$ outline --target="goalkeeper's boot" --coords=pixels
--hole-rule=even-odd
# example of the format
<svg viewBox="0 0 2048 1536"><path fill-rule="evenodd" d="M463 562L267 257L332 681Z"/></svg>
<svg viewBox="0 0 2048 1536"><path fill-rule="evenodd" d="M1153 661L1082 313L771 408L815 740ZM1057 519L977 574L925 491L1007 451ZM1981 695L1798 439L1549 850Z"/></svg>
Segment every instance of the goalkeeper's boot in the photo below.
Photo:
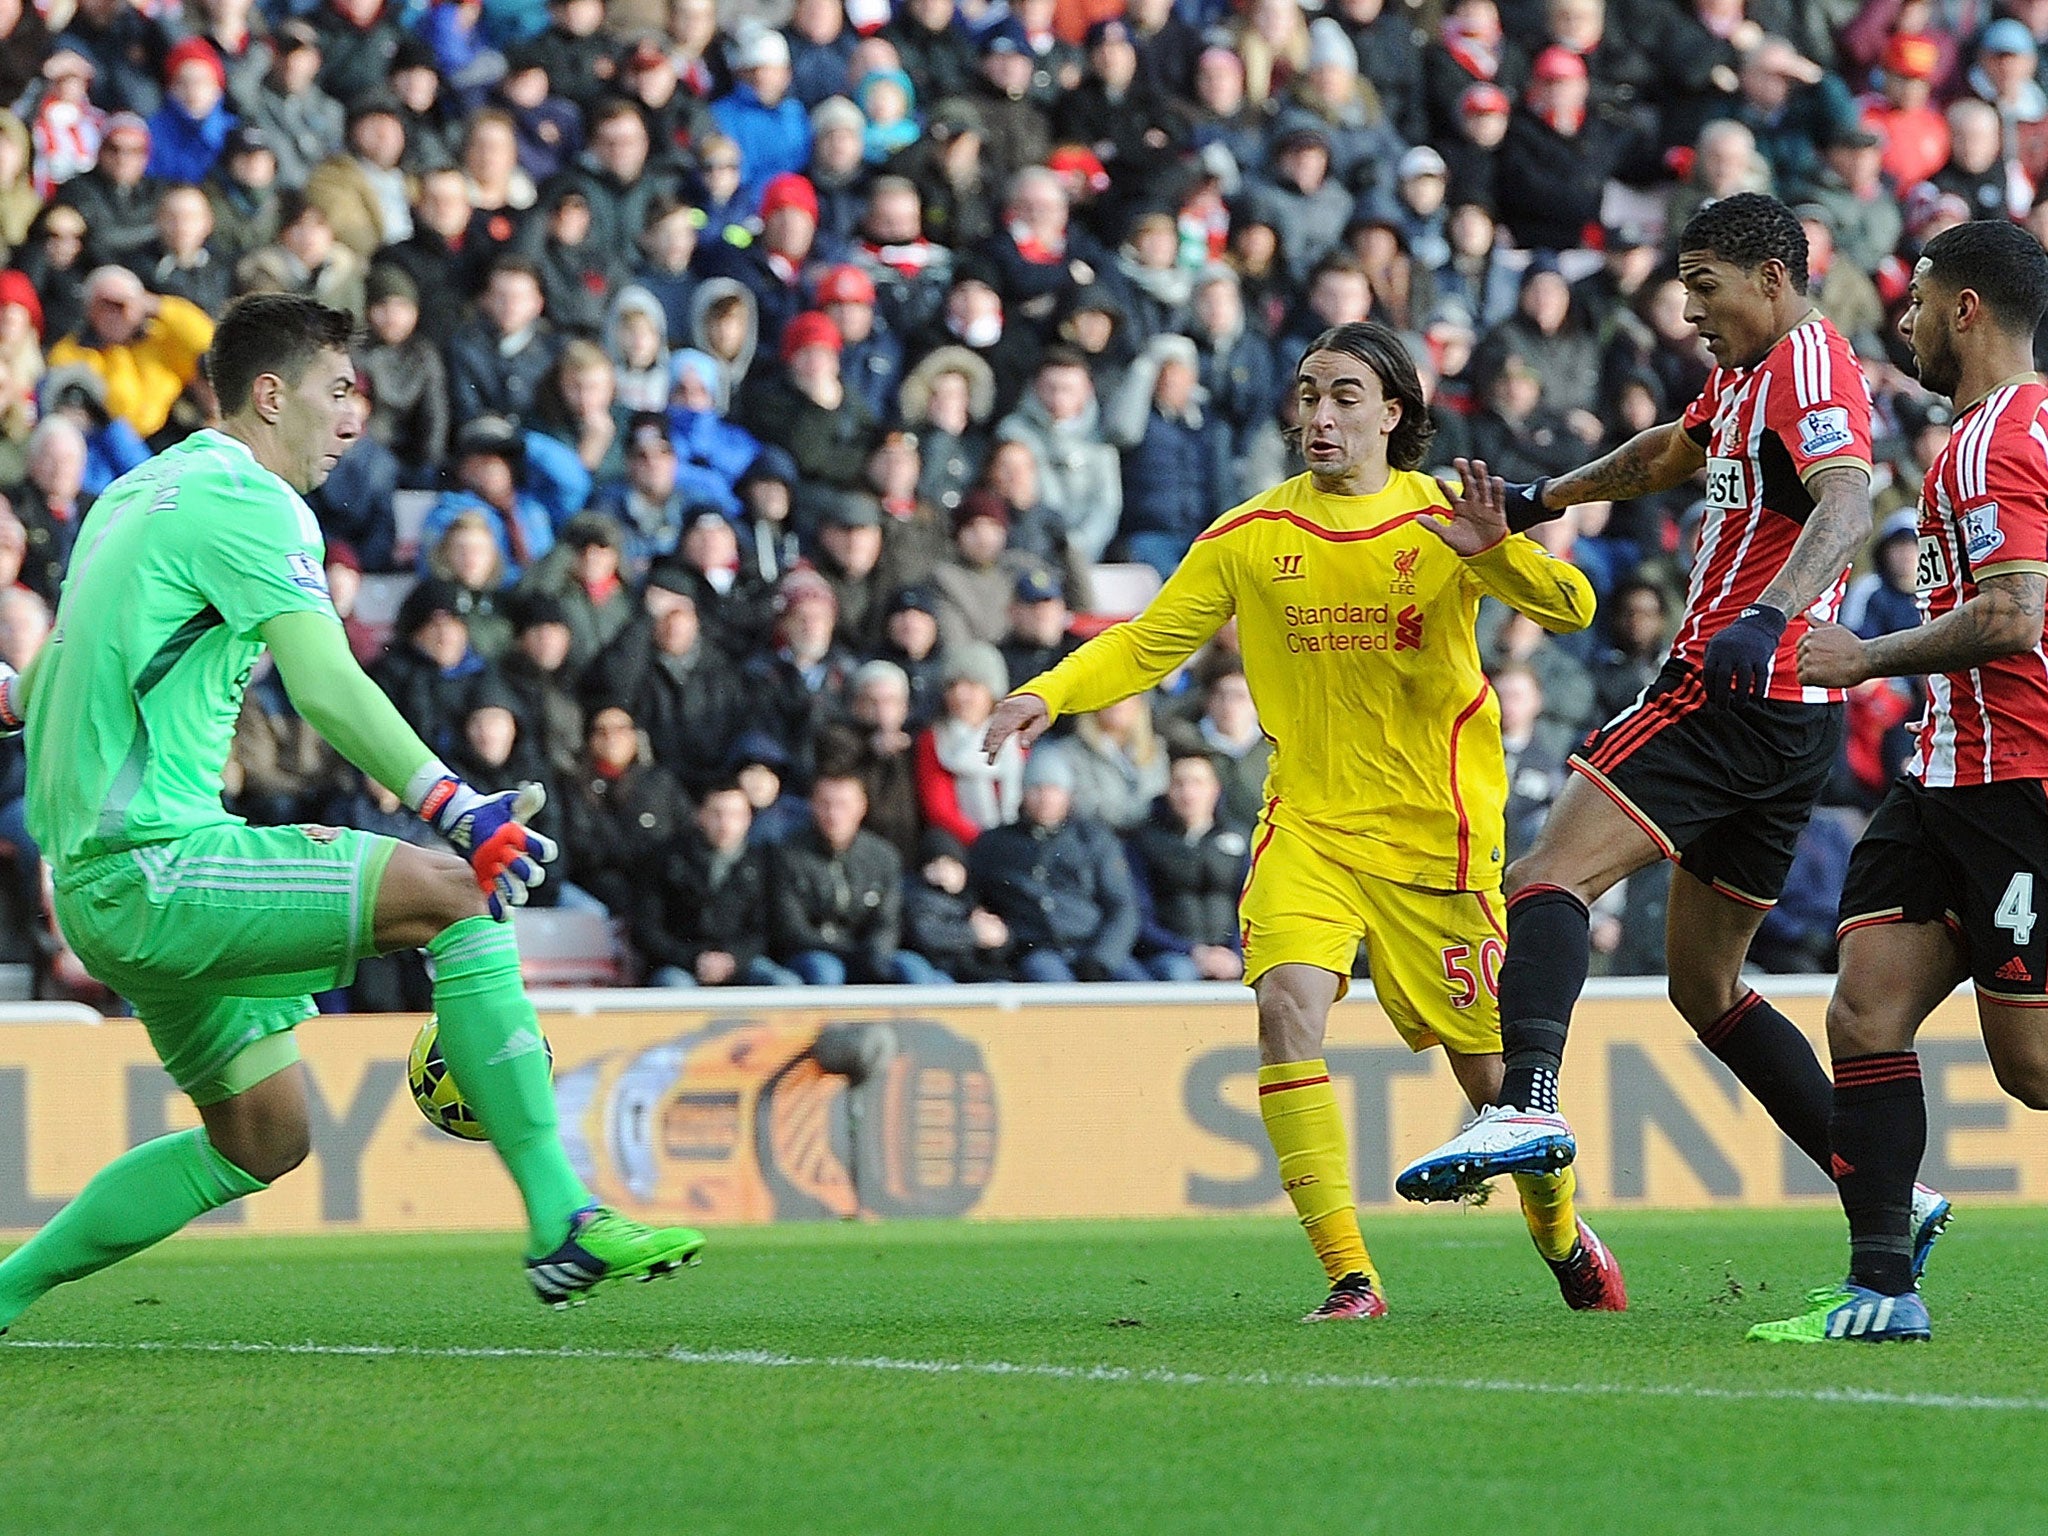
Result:
<svg viewBox="0 0 2048 1536"><path fill-rule="evenodd" d="M1573 1162L1577 1148L1568 1123L1558 1114L1523 1110L1503 1105L1483 1109L1455 1138L1406 1166L1396 1180L1396 1191L1410 1201L1444 1201L1465 1198L1496 1177L1515 1174L1546 1174L1558 1172Z"/></svg>
<svg viewBox="0 0 2048 1536"><path fill-rule="evenodd" d="M1626 1285L1620 1264L1583 1219L1577 1219L1577 1239L1571 1252L1562 1260L1545 1259L1557 1279L1564 1301L1573 1310L1625 1311L1627 1307Z"/></svg>
<svg viewBox="0 0 2048 1536"><path fill-rule="evenodd" d="M1916 1183L1913 1190L1911 1214L1911 1230L1913 1237L1912 1273L1916 1286L1925 1268L1934 1245L1949 1225L1952 1215L1952 1203L1939 1192L1923 1184Z"/></svg>
<svg viewBox="0 0 2048 1536"><path fill-rule="evenodd" d="M697 1263L706 1238L690 1228L652 1228L630 1220L603 1205L592 1205L575 1214L565 1241L550 1254L526 1260L526 1275L540 1301L556 1309L579 1303L593 1291L625 1280L652 1281Z"/></svg>
<svg viewBox="0 0 2048 1536"><path fill-rule="evenodd" d="M1300 1320L1306 1324L1345 1320L1369 1320L1384 1317L1389 1310L1372 1277L1360 1272L1352 1272L1335 1282L1325 1300Z"/></svg>
<svg viewBox="0 0 2048 1536"><path fill-rule="evenodd" d="M1927 1341L1931 1335L1931 1323L1925 1304L1915 1291L1893 1296L1845 1282L1839 1286L1819 1288L1808 1293L1809 1311L1790 1319L1752 1326L1747 1336L1752 1341L1816 1344L1838 1341L1886 1342L1895 1341Z"/></svg>

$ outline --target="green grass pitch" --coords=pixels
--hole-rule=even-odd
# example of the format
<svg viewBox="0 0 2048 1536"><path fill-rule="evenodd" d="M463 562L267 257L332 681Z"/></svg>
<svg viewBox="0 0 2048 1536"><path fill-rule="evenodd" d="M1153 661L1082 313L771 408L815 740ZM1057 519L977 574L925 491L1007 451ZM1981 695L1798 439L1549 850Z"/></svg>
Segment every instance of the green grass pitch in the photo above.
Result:
<svg viewBox="0 0 2048 1536"><path fill-rule="evenodd" d="M1454 1212L1368 1221L1395 1312L1378 1324L1298 1327L1320 1286L1299 1233L1288 1221L802 1227L716 1232L701 1269L557 1316L529 1301L509 1237L180 1241L48 1298L0 1346L0 1530L8 1534L454 1531L473 1533L935 1532L1750 1533L2013 1533L2048 1529L2040 1270L2048 1211L1961 1209L1926 1285L1937 1331L1931 1346L1787 1348L1744 1344L1745 1325L1797 1311L1805 1287L1840 1271L1839 1216L1829 1212L1614 1215L1600 1225L1628 1268L1634 1309L1626 1317L1569 1315L1512 1217Z"/></svg>

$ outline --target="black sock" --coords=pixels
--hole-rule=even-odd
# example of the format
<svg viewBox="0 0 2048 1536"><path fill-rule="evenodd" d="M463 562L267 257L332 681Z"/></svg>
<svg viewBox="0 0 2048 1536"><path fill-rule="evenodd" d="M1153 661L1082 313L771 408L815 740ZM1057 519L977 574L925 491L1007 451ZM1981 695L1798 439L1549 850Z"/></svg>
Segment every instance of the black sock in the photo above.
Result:
<svg viewBox="0 0 2048 1536"><path fill-rule="evenodd" d="M1830 1167L1830 1120L1836 1102L1833 1086L1808 1041L1795 1025L1760 995L1752 990L1717 1020L1698 1031L1701 1040L1767 1110L1783 1132L1825 1171Z"/></svg>
<svg viewBox="0 0 2048 1536"><path fill-rule="evenodd" d="M1499 991L1505 1073L1499 1102L1527 1110L1556 1112L1557 1079L1572 1012L1586 979L1590 953L1588 908L1575 894L1556 886L1538 885L1519 891L1507 904L1508 949L1500 970Z"/></svg>
<svg viewBox="0 0 2048 1536"><path fill-rule="evenodd" d="M1831 1126L1832 1168L1851 1232L1850 1282L1891 1296L1912 1290L1911 1204L1914 1181L1925 1148L1927 1123L1919 1060L1914 1052L1884 1052L1837 1061Z"/></svg>

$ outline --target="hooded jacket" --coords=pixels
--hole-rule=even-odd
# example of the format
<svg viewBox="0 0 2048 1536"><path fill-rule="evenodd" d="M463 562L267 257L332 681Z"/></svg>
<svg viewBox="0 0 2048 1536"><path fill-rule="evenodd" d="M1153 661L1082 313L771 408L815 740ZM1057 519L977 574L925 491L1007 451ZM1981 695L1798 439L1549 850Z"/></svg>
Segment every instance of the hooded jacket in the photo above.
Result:
<svg viewBox="0 0 2048 1536"><path fill-rule="evenodd" d="M743 299L746 317L745 337L738 355L730 361L719 360L725 379L724 397L729 400L736 397L752 365L760 341L760 313L758 299L747 285L730 276L713 276L700 283L692 297L689 334L691 347L708 353L706 317L712 306L728 295L736 295Z"/></svg>
<svg viewBox="0 0 2048 1536"><path fill-rule="evenodd" d="M660 301L644 287L632 283L618 289L605 324L603 346L615 365L617 402L633 411L666 411L670 396L670 349L667 343L667 319ZM652 321L658 340L655 358L646 369L636 369L628 366L620 337L623 318L629 313L643 314Z"/></svg>
<svg viewBox="0 0 2048 1536"><path fill-rule="evenodd" d="M1096 562L1117 530L1123 503L1122 469L1116 450L1103 439L1099 406L1092 398L1072 420L1055 423L1035 393L1026 395L1017 410L998 424L997 439L1022 442L1030 449L1037 467L1041 500L1063 526L1070 544L1083 561Z"/></svg>

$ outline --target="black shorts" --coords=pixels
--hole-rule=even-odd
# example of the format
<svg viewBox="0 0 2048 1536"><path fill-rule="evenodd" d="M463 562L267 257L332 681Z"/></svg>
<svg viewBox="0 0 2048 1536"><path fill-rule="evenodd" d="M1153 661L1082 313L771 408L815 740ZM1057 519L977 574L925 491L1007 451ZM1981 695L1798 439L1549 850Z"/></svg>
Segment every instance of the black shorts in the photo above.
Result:
<svg viewBox="0 0 2048 1536"><path fill-rule="evenodd" d="M1775 904L1812 808L1833 770L1845 732L1842 706L1756 699L1729 708L1707 707L1698 670L1670 660L1637 702L1589 736L1568 765L1608 795L1672 860L1729 898L1764 911Z"/></svg>
<svg viewBox="0 0 2048 1536"><path fill-rule="evenodd" d="M1838 934L1882 923L1946 923L1966 949L1970 971L1978 989L1997 1001L2042 1007L2048 987L2048 921L2040 920L2037 902L2048 898L2048 786L2038 779L1933 789L1903 776L1890 789L1853 852L1841 900Z"/></svg>

